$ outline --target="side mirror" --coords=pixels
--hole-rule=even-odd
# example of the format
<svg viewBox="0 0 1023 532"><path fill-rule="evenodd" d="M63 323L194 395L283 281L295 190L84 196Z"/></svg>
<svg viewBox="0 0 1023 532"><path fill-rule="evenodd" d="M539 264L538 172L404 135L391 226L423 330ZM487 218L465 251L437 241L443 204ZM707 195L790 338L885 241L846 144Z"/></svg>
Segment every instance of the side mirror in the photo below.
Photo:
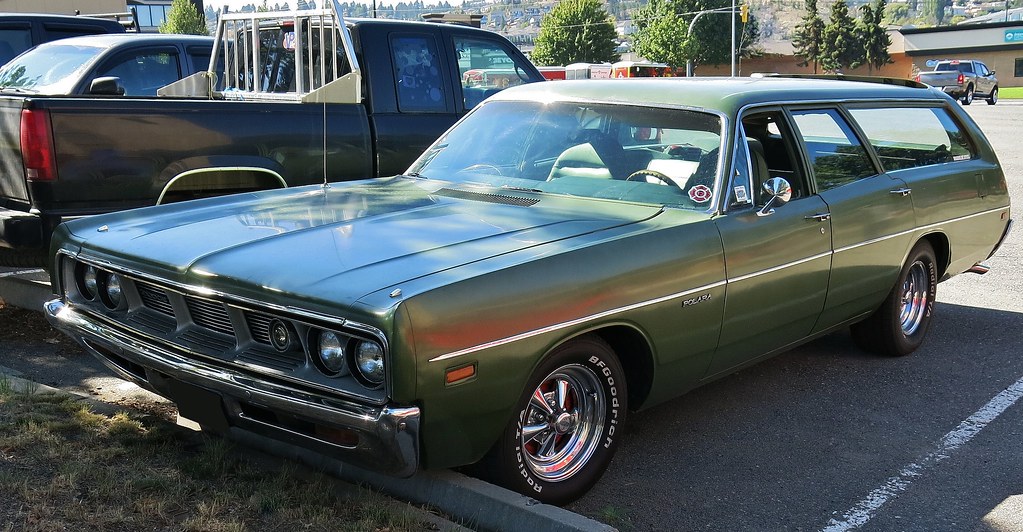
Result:
<svg viewBox="0 0 1023 532"><path fill-rule="evenodd" d="M988 75L993 76L997 73L996 72L995 70L990 70L988 73Z"/></svg>
<svg viewBox="0 0 1023 532"><path fill-rule="evenodd" d="M774 207L779 207L788 202L791 198L792 190L789 182L783 178L779 177L773 177L764 182L762 186L763 190L770 198L757 214L759 216L767 216L774 213Z"/></svg>
<svg viewBox="0 0 1023 532"><path fill-rule="evenodd" d="M89 94L94 95L102 95L121 96L125 94L125 90L120 77L100 77L93 80L90 85Z"/></svg>

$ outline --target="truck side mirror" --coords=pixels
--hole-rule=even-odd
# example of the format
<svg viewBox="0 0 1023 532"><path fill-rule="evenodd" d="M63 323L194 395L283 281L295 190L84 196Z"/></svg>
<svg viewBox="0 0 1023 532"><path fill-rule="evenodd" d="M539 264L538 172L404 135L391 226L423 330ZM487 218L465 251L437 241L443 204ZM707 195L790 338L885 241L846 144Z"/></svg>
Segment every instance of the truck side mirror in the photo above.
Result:
<svg viewBox="0 0 1023 532"><path fill-rule="evenodd" d="M996 73L996 71L994 70L989 70L988 75L994 76Z"/></svg>
<svg viewBox="0 0 1023 532"><path fill-rule="evenodd" d="M89 94L94 95L104 95L121 96L125 94L125 90L121 78L111 76L109 77L100 77L93 80L90 85Z"/></svg>

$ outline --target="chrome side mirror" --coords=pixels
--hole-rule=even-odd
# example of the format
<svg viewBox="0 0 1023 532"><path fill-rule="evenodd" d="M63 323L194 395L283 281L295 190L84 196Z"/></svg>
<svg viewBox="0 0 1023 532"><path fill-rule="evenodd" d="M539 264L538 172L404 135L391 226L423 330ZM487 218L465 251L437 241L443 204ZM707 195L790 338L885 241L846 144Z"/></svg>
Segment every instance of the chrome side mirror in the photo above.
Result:
<svg viewBox="0 0 1023 532"><path fill-rule="evenodd" d="M782 206L790 200L792 192L790 183L782 177L773 177L764 182L762 186L763 190L770 198L757 214L759 216L767 216L774 213L774 208Z"/></svg>

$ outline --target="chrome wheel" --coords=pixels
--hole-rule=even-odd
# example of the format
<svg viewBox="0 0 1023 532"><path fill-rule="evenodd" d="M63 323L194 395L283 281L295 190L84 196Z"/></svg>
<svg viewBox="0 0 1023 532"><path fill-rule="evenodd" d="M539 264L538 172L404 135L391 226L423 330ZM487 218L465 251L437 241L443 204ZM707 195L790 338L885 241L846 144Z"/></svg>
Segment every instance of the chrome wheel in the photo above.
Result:
<svg viewBox="0 0 1023 532"><path fill-rule="evenodd" d="M600 442L600 436L604 430L605 411L607 404L605 393L597 374L590 368L575 363L558 368L547 376L533 392L527 406L522 412L520 442L525 462L532 473L544 481L555 482L570 478L587 464Z"/></svg>
<svg viewBox="0 0 1023 532"><path fill-rule="evenodd" d="M914 334L922 322L928 306L930 291L930 276L926 266L922 261L917 261L912 264L902 287L900 319L902 332L908 336Z"/></svg>

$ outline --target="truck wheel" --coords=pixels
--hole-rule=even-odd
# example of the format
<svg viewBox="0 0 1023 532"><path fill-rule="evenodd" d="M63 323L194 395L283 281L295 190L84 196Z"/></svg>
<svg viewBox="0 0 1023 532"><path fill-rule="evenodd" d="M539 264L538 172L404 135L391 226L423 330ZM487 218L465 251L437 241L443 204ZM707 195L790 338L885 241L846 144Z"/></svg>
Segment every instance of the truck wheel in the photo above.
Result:
<svg viewBox="0 0 1023 532"><path fill-rule="evenodd" d="M975 93L974 94L974 89L973 85L969 85L967 88L965 93L962 98L962 105L967 106L973 102Z"/></svg>
<svg viewBox="0 0 1023 532"><path fill-rule="evenodd" d="M998 100L998 88L994 87L991 92L986 101L988 105L995 105Z"/></svg>
<svg viewBox="0 0 1023 532"><path fill-rule="evenodd" d="M41 267L45 266L48 258L47 253L41 250L19 250L4 248L0 248L0 266L21 268L28 267Z"/></svg>
<svg viewBox="0 0 1023 532"><path fill-rule="evenodd" d="M888 356L902 356L911 353L922 344L931 320L936 293L937 279L936 259L932 246L926 241L920 241L910 253L899 275L897 282L881 306L867 319L852 326L853 338L861 348Z"/></svg>
<svg viewBox="0 0 1023 532"><path fill-rule="evenodd" d="M546 503L561 505L575 500L591 488L603 474L618 446L627 407L627 395L625 375L615 354L608 344L597 336L585 336L568 342L559 348L540 365L529 380L518 403L515 415L482 464L487 475L499 484Z"/></svg>

